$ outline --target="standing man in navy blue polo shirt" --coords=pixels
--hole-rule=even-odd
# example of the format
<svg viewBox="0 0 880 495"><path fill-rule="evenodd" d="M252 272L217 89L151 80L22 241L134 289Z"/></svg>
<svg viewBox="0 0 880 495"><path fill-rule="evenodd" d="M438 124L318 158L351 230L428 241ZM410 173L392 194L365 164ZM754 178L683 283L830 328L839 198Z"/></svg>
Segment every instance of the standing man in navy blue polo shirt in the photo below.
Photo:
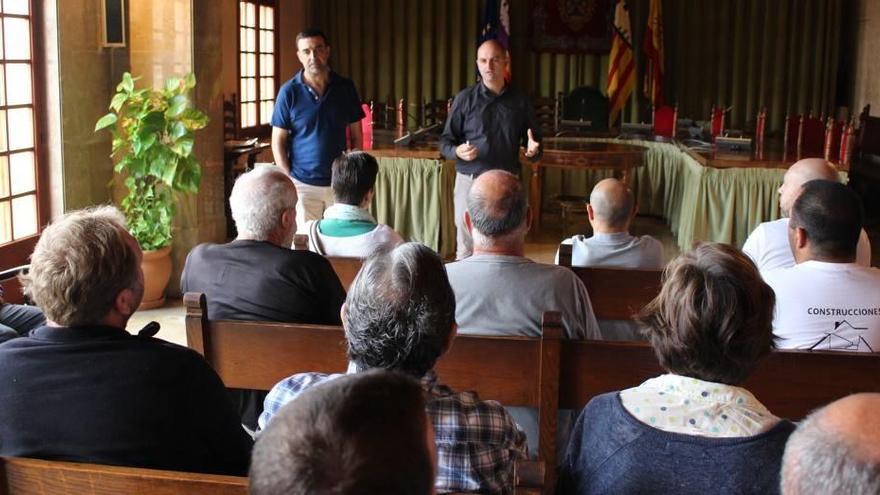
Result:
<svg viewBox="0 0 880 495"><path fill-rule="evenodd" d="M355 149L362 147L362 133L360 121L364 116L359 96L352 81L335 73L329 66L330 46L324 33L317 29L308 29L296 35L297 56L303 67L293 78L280 87L272 118L272 147L275 163L291 176L297 190L296 219L298 231L302 233L307 221L321 219L325 209L334 203L331 185L331 162L346 150L346 128L350 129L350 148Z"/></svg>
<svg viewBox="0 0 880 495"><path fill-rule="evenodd" d="M456 179L454 189L454 212L457 231L456 260L471 256L473 248L472 238L464 223L464 213L467 208L468 192L475 178L486 170L501 169L520 175L519 148L524 145L524 154L529 160L536 161L541 156L540 129L532 104L526 95L505 81L505 74L509 59L506 49L497 40L491 39L479 45L476 63L482 80L475 85L461 91L455 98L440 141L441 152L447 159L456 160Z"/></svg>

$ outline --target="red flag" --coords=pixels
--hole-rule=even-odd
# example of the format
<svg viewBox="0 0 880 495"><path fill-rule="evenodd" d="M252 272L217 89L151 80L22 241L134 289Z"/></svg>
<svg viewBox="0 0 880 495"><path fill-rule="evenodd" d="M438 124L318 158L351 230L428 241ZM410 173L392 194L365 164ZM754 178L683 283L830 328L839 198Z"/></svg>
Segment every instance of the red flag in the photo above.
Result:
<svg viewBox="0 0 880 495"><path fill-rule="evenodd" d="M662 14L662 7L661 0L651 0L643 47L647 62L644 81L644 94L652 103L655 109L663 105L664 101L663 92L664 52Z"/></svg>
<svg viewBox="0 0 880 495"><path fill-rule="evenodd" d="M615 13L608 73L607 92L610 104L609 125L613 125L617 119L619 113L633 90L635 83L635 69L629 16L625 1L619 0L615 8Z"/></svg>

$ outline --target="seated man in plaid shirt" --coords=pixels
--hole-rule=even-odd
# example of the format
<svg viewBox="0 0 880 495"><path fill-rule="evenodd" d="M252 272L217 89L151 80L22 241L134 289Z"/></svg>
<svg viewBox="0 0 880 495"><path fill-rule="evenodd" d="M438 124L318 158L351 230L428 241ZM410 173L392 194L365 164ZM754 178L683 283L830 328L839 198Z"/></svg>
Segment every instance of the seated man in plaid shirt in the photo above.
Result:
<svg viewBox="0 0 880 495"><path fill-rule="evenodd" d="M341 313L348 343L349 373L376 368L397 370L419 378L426 393L427 412L433 423L438 459L437 492L478 491L492 493L513 493L513 467L515 459L527 458L526 437L498 402L481 401L475 392L456 392L438 382L432 369L436 361L451 345L455 335L455 298L440 257L426 246L406 242L390 252L379 253L368 259L353 284ZM305 389L341 376L311 373L293 375L275 385L265 400L264 411L259 420L260 429L264 429L276 412Z"/></svg>

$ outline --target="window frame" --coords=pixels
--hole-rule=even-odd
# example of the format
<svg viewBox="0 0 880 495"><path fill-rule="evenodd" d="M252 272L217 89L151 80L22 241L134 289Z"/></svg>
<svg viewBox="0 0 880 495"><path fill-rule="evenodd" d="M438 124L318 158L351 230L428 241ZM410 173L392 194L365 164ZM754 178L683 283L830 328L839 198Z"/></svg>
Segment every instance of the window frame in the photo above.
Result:
<svg viewBox="0 0 880 495"><path fill-rule="evenodd" d="M28 0L29 15L3 14L3 17L28 18L30 25L30 42L31 88L33 116L33 146L35 174L35 186L37 217L37 233L5 243L0 245L0 269L6 269L21 265L28 264L30 256L45 226L49 222L50 202L50 194L47 165L48 163L47 148L44 144L47 137L46 123L48 122L45 104L46 82L43 66L45 62L42 24L44 20L41 1ZM3 286L8 290L10 285L18 286L14 282ZM10 190L10 203L14 196ZM4 105L8 109L10 105Z"/></svg>
<svg viewBox="0 0 880 495"><path fill-rule="evenodd" d="M241 64L242 47L241 42L241 3L250 3L256 6L256 59L255 63L257 102L257 114L259 122L260 103L262 95L260 89L260 39L259 32L260 28L259 7L264 6L273 8L273 41L274 45L273 56L273 71L274 93L271 99L275 101L279 87L279 72L280 68L279 55L280 42L279 35L279 0L238 0L236 11L236 43L237 47L236 58L236 92L235 105L236 109L235 122L235 134L237 138L250 138L254 137L267 138L271 135L271 123L254 125L246 128L241 125L241 119L243 111L243 104L241 96L242 69Z"/></svg>

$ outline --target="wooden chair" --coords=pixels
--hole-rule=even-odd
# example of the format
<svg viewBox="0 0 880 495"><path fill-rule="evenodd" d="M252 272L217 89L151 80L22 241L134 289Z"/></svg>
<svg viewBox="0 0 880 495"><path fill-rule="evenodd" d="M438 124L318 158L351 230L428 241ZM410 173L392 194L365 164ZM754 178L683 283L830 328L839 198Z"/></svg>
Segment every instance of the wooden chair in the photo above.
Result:
<svg viewBox="0 0 880 495"><path fill-rule="evenodd" d="M570 267L587 288L594 314L598 320L631 320L644 306L658 295L661 287L662 270L648 270L576 267L571 266L572 246L568 244L560 244L559 251L559 265Z"/></svg>
<svg viewBox="0 0 880 495"><path fill-rule="evenodd" d="M783 150L783 161L793 161L797 159L798 153L798 148L799 124L801 116L797 115L795 116L787 115L785 121L784 127Z"/></svg>
<svg viewBox="0 0 880 495"><path fill-rule="evenodd" d="M26 303L30 302L24 295L22 291L21 284L19 283L18 276L25 273L30 269L30 265L21 265L0 271L0 285L3 291L3 301L10 303Z"/></svg>
<svg viewBox="0 0 880 495"><path fill-rule="evenodd" d="M201 293L185 293L187 345L204 356L228 387L262 390L268 390L284 378L301 372L344 373L347 367L346 344L342 327L281 323L220 320L208 320L205 295ZM539 459L551 466L556 466L556 439L558 366L559 346L562 330L561 315L557 312L548 312L543 315L542 338L458 336L450 349L434 366L440 382L460 391L473 390L483 399L496 400L507 406L537 407L539 420ZM545 477L546 486L552 487L555 471L547 470Z"/></svg>
<svg viewBox="0 0 880 495"><path fill-rule="evenodd" d="M236 95L232 94L229 100L224 99L223 104L223 116L224 136L224 140L235 140L238 136L238 117L237 119L238 105Z"/></svg>
<svg viewBox="0 0 880 495"><path fill-rule="evenodd" d="M543 136L554 136L558 130L559 122L559 98L535 98L533 101L533 106L535 110L536 118L540 126L541 130Z"/></svg>
<svg viewBox="0 0 880 495"><path fill-rule="evenodd" d="M838 160L838 164L843 167L849 167L852 161L852 157L855 145L855 131L852 121L848 121L842 126L840 144L840 148Z"/></svg>
<svg viewBox="0 0 880 495"><path fill-rule="evenodd" d="M583 131L607 131L610 110L608 98L595 88L587 86L583 86L574 89L567 95L563 97L560 111L561 117L559 125L559 132L567 130L576 132Z"/></svg>
<svg viewBox="0 0 880 495"><path fill-rule="evenodd" d="M371 100L369 104L370 108L370 113L372 120L372 127L375 129L392 129L394 126L394 107L393 102L389 96L386 102Z"/></svg>
<svg viewBox="0 0 880 495"><path fill-rule="evenodd" d="M368 103L362 103L361 106L365 116L361 120L361 124L363 143L363 150L371 150L373 146L373 119L371 107Z"/></svg>
<svg viewBox="0 0 880 495"><path fill-rule="evenodd" d="M799 123L797 149L796 155L798 160L805 158L820 157L824 157L825 124L822 117L813 117L812 114L807 116L801 116Z"/></svg>
<svg viewBox="0 0 880 495"><path fill-rule="evenodd" d="M833 117L829 117L826 122L825 127L824 150L823 158L827 161L835 162L839 160L842 141L843 132L846 126L845 122L837 121Z"/></svg>
<svg viewBox="0 0 880 495"><path fill-rule="evenodd" d="M858 392L880 392L880 354L844 352L780 350L772 352L759 366L743 386L752 393L774 414L794 420L800 420L814 409L850 394ZM593 397L599 394L636 386L647 379L664 373L648 343L596 341L565 341L562 345L560 357L560 394L559 407L579 410Z"/></svg>
<svg viewBox="0 0 880 495"><path fill-rule="evenodd" d="M432 125L445 123L451 108L451 99L444 99L440 100L424 100L422 104L421 119L420 125L424 128Z"/></svg>
<svg viewBox="0 0 880 495"><path fill-rule="evenodd" d="M756 119L755 137L755 141L754 145L756 150L763 150L764 142L766 131L766 121L767 111L766 107L762 107L758 113Z"/></svg>
<svg viewBox="0 0 880 495"><path fill-rule="evenodd" d="M8 457L0 458L0 495L94 495L117 494L148 495L246 495L248 491L248 478L240 477L92 464Z"/></svg>
<svg viewBox="0 0 880 495"><path fill-rule="evenodd" d="M663 106L655 109L653 113L654 124L653 124L655 136L660 136L669 138L673 138L676 136L677 128L677 107Z"/></svg>
<svg viewBox="0 0 880 495"><path fill-rule="evenodd" d="M713 140L719 136L723 136L725 127L725 109L721 106L717 107L713 105L710 116L710 134Z"/></svg>
<svg viewBox="0 0 880 495"><path fill-rule="evenodd" d="M874 117L870 116L870 104L865 106L859 117L859 128L856 137L856 149L859 156L865 154L880 155L880 117Z"/></svg>
<svg viewBox="0 0 880 495"><path fill-rule="evenodd" d="M332 266L344 288L348 290L353 282L362 266L364 261L360 258L344 257L325 256ZM303 234L298 234L294 236L294 249L299 250L308 250L308 246L309 240L307 235Z"/></svg>

